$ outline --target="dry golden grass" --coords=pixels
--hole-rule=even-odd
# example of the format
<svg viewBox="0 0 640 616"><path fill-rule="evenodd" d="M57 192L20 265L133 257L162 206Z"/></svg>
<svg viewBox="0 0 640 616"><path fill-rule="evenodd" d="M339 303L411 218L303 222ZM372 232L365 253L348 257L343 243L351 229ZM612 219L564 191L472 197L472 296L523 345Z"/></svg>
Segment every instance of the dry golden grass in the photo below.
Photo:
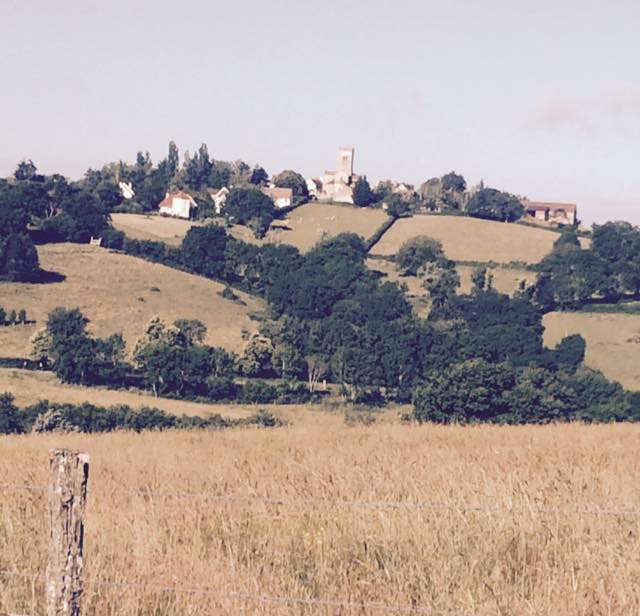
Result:
<svg viewBox="0 0 640 616"><path fill-rule="evenodd" d="M640 345L637 340L640 335L640 315L593 313L556 312L545 315L543 322L545 329L545 345L555 346L563 337L574 334L582 334L587 344L585 364L602 372L609 378L619 382L628 389L640 391Z"/></svg>
<svg viewBox="0 0 640 616"><path fill-rule="evenodd" d="M117 229L124 232L129 238L144 240L162 241L170 245L178 246L190 228L198 223L193 221L148 214L135 214L113 213L111 217L113 226Z"/></svg>
<svg viewBox="0 0 640 616"><path fill-rule="evenodd" d="M79 308L91 321L89 328L92 333L102 337L117 332L124 333L130 353L150 319L156 314L170 323L179 318L200 319L208 328L207 343L236 351L243 347L241 329L256 330L256 324L247 315L263 309L262 302L244 293L237 292L246 305L240 305L217 295L224 288L222 284L139 259L86 245L60 244L40 246L38 250L41 265L44 269L59 272L67 277L63 282L40 285L17 283L3 283L0 287L0 305L8 309L26 308L29 318L37 320L35 325L0 328L0 355L24 357L29 355L29 339L35 330L43 326L50 311L56 307Z"/></svg>
<svg viewBox="0 0 640 616"><path fill-rule="evenodd" d="M388 217L382 210L376 209L371 210L347 206L313 202L302 206L289 213L284 220L274 220L265 240L257 240L246 226L233 225L228 231L232 236L243 241L260 245L267 242L292 244L304 253L321 240L345 232L354 232L368 240ZM201 223L154 215L114 214L112 218L113 225L131 238L161 241L171 245L179 245L191 226Z"/></svg>
<svg viewBox="0 0 640 616"><path fill-rule="evenodd" d="M395 255L405 241L418 235L427 235L442 242L446 256L454 261L471 261L504 263L518 261L529 263L537 263L551 251L554 242L558 237L557 233L549 230L522 225L494 222L469 217L430 215L416 215L410 218L398 220L372 250L372 255Z"/></svg>
<svg viewBox="0 0 640 616"><path fill-rule="evenodd" d="M0 392L13 394L18 405L22 407L46 400L52 403L65 403L80 404L87 402L101 406L111 406L125 404L135 409L145 407L155 407L177 415L194 415L205 416L212 413L218 413L230 417L243 417L255 412L256 408L250 405L220 404L207 404L162 398L131 391L122 391L61 384L53 373L0 368ZM271 405L262 405L261 408L266 408Z"/></svg>
<svg viewBox="0 0 640 616"><path fill-rule="evenodd" d="M111 215L113 226L126 234L128 238L144 240L160 241L173 246L179 246L187 233L192 226L198 226L205 223L198 221L194 221L149 214L129 214L117 213ZM255 238L252 232L248 227L240 225L233 225L225 228L227 232L237 239L250 243L261 245L263 241Z"/></svg>
<svg viewBox="0 0 640 616"><path fill-rule="evenodd" d="M640 459L637 455L640 425L512 427L451 427L386 425L347 428L332 414L325 423L303 422L275 431L254 430L133 434L0 437L0 483L46 485L48 448L64 446L89 452L92 464L85 536L86 616L168 616L226 614L353 615L394 613L391 608L373 608L370 604L410 606L435 614L546 616L620 616L640 613L640 530L638 517L583 514L580 509L640 510ZM46 511L42 492L3 491L0 503L0 570L44 571L46 559ZM0 610L42 616L43 582L0 574ZM401 502L408 506L384 507L384 502ZM352 603L346 606L321 603L334 600ZM412 507L412 503L431 503L435 507Z"/></svg>
<svg viewBox="0 0 640 616"><path fill-rule="evenodd" d="M269 241L292 244L302 252L306 252L321 240L341 233L352 232L362 236L366 241L386 221L387 215L380 209L368 209L322 203L313 202L302 206L290 212L285 220L276 222L267 237ZM281 229L284 225L289 229Z"/></svg>

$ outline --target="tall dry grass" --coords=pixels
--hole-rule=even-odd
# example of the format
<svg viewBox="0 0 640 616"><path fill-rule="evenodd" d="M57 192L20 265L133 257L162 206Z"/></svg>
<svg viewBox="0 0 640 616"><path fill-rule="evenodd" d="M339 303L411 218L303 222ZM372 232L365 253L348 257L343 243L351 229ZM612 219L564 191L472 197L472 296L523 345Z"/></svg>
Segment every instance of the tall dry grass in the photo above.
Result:
<svg viewBox="0 0 640 616"><path fill-rule="evenodd" d="M215 614L342 614L393 613L391 608L374 609L373 604L413 606L439 613L542 615L640 614L640 518L576 513L579 508L640 509L640 426L453 427L409 426L388 423L348 428L336 417L328 416L281 429L166 433L5 437L0 439L0 483L46 484L48 448L62 445L90 452L92 459L86 529L86 615L161 616ZM41 492L0 492L0 568L44 572L46 553L45 504ZM42 615L42 581L0 575L0 610ZM455 505L443 509L414 507L417 502ZM204 499L201 493L251 498ZM407 506L396 508L382 506L386 502L404 502ZM185 592L206 586L214 592ZM464 509L463 504L480 507L482 511ZM321 603L340 599L349 605Z"/></svg>

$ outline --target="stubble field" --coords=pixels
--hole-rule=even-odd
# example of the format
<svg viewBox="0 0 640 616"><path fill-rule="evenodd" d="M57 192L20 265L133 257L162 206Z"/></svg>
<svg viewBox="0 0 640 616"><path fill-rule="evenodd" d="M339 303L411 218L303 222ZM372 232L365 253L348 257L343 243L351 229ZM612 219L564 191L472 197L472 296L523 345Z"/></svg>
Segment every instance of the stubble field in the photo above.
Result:
<svg viewBox="0 0 640 616"><path fill-rule="evenodd" d="M636 454L640 439L640 427L634 425L495 427L421 427L389 423L347 428L336 414L322 414L277 430L242 429L223 432L179 432L96 435L49 435L0 438L0 611L42 616L42 578L46 560L45 487L48 448L65 446L91 453L91 466L85 540L85 615L162 616L221 614L391 614L395 613L547 616L627 615L640 613L640 459Z"/></svg>

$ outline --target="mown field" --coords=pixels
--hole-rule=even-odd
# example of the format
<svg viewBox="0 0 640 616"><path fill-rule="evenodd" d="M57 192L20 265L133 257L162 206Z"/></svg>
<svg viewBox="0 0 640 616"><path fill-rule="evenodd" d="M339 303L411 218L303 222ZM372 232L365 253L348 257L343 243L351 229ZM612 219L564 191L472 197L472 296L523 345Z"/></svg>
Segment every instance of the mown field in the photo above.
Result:
<svg viewBox="0 0 640 616"><path fill-rule="evenodd" d="M326 414L276 430L240 429L218 432L121 433L101 435L58 434L0 437L0 611L41 616L47 545L45 494L48 449L64 446L90 453L91 465L85 535L85 613L89 616L168 616L226 614L347 615L404 613L542 616L620 616L640 613L640 488L639 425L494 427L450 427L379 424L346 428L340 416Z"/></svg>
<svg viewBox="0 0 640 616"><path fill-rule="evenodd" d="M609 378L619 382L628 389L640 391L640 315L576 312L556 312L545 315L543 322L545 329L545 345L555 346L563 337L574 334L580 334L585 338L587 345L585 364L602 372Z"/></svg>
<svg viewBox="0 0 640 616"><path fill-rule="evenodd" d="M35 325L0 327L0 355L5 356L27 357L30 351L29 339L35 330L45 325L48 313L56 307L79 308L90 320L89 330L99 337L122 331L130 352L150 319L156 315L170 323L179 318L200 319L208 328L207 343L235 351L242 349L242 327L255 331L257 325L249 318L249 314L263 309L263 303L252 296L237 292L244 304L224 299L218 295L225 288L222 284L144 260L86 245L62 244L51 244L38 247L41 268L65 275L64 281L46 284L4 283L0 286L0 305L7 310L26 308L29 318L36 321Z"/></svg>
<svg viewBox="0 0 640 616"><path fill-rule="evenodd" d="M521 225L495 222L468 217L452 216L418 215L409 218L398 220L372 250L372 254L388 256L396 254L405 241L418 235L427 235L442 242L445 254L450 259L457 261L469 261L505 263L512 262L537 263L551 251L554 242L558 237L558 233L550 230Z"/></svg>

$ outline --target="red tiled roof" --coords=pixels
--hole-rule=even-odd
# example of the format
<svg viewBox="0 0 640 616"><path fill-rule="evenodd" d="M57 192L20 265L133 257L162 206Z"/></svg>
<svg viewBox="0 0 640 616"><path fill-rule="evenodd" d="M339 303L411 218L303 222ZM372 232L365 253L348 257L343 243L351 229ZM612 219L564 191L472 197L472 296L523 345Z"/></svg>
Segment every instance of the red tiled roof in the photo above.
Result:
<svg viewBox="0 0 640 616"><path fill-rule="evenodd" d="M180 199L185 199L190 201L195 204L193 197L184 191L180 191L168 194L159 205L158 208L166 207L171 208L173 199L177 198Z"/></svg>
<svg viewBox="0 0 640 616"><path fill-rule="evenodd" d="M549 210L551 211L562 210L575 213L577 209L577 205L570 203L548 202L535 202L524 200L522 203L525 209L538 210Z"/></svg>
<svg viewBox="0 0 640 616"><path fill-rule="evenodd" d="M262 191L263 193L273 199L287 199L291 200L293 197L293 191L291 188L272 187L268 188L263 188Z"/></svg>

